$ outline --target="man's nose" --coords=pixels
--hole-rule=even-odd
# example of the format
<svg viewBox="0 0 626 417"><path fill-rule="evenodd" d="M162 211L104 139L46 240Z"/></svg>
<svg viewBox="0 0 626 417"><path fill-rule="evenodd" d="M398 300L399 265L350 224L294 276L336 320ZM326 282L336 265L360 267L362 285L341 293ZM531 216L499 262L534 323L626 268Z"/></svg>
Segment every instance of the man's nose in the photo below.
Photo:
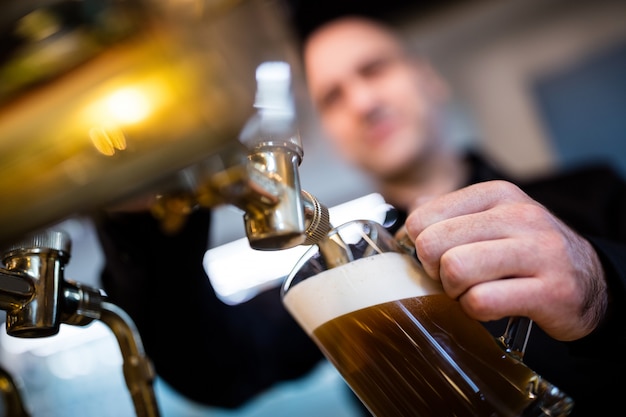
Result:
<svg viewBox="0 0 626 417"><path fill-rule="evenodd" d="M372 109L376 107L378 103L378 98L375 90L367 83L361 80L351 83L348 95L348 101L351 111L358 115L366 115L370 113Z"/></svg>

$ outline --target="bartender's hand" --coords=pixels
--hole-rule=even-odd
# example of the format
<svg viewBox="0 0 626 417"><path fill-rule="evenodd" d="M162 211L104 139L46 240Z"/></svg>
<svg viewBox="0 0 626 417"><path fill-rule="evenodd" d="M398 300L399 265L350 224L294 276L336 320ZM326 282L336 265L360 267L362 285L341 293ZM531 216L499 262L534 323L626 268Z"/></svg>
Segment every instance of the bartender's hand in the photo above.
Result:
<svg viewBox="0 0 626 417"><path fill-rule="evenodd" d="M503 181L491 181L473 185L419 204L409 215L405 225L410 238L414 241L419 259L430 276L441 281L447 294L458 299L468 315L480 321L496 320L508 316L525 316L530 318L548 334L557 340L570 341L584 337L597 327L605 313L608 301L607 288L603 270L598 257L590 243L579 235L513 184Z"/></svg>

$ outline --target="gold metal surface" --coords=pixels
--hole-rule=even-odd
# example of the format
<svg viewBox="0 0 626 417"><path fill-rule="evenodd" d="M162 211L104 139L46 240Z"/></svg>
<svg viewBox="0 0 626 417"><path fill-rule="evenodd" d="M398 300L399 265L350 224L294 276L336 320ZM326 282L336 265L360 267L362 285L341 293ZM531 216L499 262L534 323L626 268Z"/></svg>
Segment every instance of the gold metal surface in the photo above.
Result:
<svg viewBox="0 0 626 417"><path fill-rule="evenodd" d="M254 70L260 62L270 59L284 59L290 52L290 40L281 11L273 1L238 1L180 0L162 1L116 0L48 1L7 1L0 4L0 32L12 45L0 56L0 243L67 217L119 202L147 190L158 190L161 184L172 185L181 169L201 162L237 141L238 133L253 110Z"/></svg>

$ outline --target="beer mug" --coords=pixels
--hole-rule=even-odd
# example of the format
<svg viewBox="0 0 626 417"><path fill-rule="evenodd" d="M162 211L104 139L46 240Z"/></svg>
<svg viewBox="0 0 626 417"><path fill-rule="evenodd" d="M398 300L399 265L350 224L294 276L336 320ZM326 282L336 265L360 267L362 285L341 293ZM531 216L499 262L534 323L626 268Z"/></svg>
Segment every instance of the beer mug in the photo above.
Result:
<svg viewBox="0 0 626 417"><path fill-rule="evenodd" d="M440 283L428 277L415 257L381 225L373 221L355 220L331 230L325 239L308 249L284 282L282 289L282 300L288 311L313 340L362 402L377 417L460 416L567 416L572 408L574 401L524 364L521 355L515 355L505 341L518 339L515 334L495 339L482 325L465 314L458 303L445 294Z"/></svg>

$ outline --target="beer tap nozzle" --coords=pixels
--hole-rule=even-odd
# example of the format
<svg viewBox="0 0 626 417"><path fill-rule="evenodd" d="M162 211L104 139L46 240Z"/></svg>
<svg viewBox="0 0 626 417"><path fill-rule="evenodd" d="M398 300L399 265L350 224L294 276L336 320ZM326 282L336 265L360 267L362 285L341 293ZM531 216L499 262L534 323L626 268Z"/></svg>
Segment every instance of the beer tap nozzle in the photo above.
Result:
<svg viewBox="0 0 626 417"><path fill-rule="evenodd" d="M178 185L172 187L175 191L161 195L152 211L160 218L162 224L180 225L190 210L196 207L211 207L223 204L229 204L242 210L246 234L251 247L260 250L280 250L302 245L311 245L324 238L331 228L328 208L319 202L317 198L301 188L299 170L303 157L303 151L296 121L296 114L291 85L291 67L284 61L270 61L260 65L256 70L257 92L254 106L256 111L244 126L237 141L222 149L211 158L184 171L178 178Z"/></svg>
<svg viewBox="0 0 626 417"><path fill-rule="evenodd" d="M110 328L118 341L124 361L123 371L138 417L155 417L159 415L153 387L154 373L151 363L144 353L142 342L131 318L118 307L108 301L103 291L80 283L64 279L64 268L70 257L71 239L65 232L46 230L21 239L14 243L1 253L5 267L0 269L0 308L6 311L6 330L8 335L17 337L30 338L44 337L58 334L61 324L84 326L95 320L100 320Z"/></svg>
<svg viewBox="0 0 626 417"><path fill-rule="evenodd" d="M256 113L246 125L240 136L240 140L249 150L250 170L260 175L257 182L266 198L261 198L258 205L250 202L244 216L247 236L251 246L256 249L267 250L283 249L299 245L310 245L324 237L330 229L328 209L309 193L301 189L299 174L299 166L302 161L303 153L299 132L296 125L296 114L291 82L291 68L285 61L262 63L256 70L257 90L255 102Z"/></svg>

